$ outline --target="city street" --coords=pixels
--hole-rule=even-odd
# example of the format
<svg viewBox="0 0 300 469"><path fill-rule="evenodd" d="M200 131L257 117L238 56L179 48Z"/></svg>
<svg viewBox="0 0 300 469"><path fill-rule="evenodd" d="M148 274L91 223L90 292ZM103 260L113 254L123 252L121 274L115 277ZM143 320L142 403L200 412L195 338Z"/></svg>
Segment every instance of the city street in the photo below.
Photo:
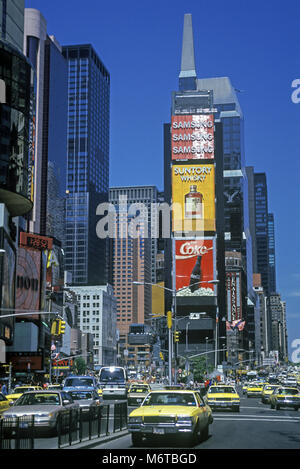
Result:
<svg viewBox="0 0 300 469"><path fill-rule="evenodd" d="M217 411L213 412L214 418L214 422L210 427L210 434L208 440L189 450L196 449L299 449L300 443L300 414L293 410L271 410L269 406L261 403L260 399L256 398L249 398L241 396L241 402L240 413ZM93 449L108 449L112 450L129 449L137 449L132 446L130 434L102 445L94 447ZM175 445L171 439L145 445L143 449L160 448L179 449L188 447L186 446L178 446L178 441Z"/></svg>

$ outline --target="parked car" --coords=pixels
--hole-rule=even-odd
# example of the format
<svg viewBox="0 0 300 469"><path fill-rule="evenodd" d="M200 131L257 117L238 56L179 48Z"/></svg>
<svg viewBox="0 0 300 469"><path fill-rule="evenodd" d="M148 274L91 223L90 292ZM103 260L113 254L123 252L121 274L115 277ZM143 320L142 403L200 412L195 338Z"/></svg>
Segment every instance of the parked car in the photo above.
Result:
<svg viewBox="0 0 300 469"><path fill-rule="evenodd" d="M142 442L143 438L150 438L168 436L180 436L181 439L188 436L190 444L195 444L208 438L209 430L209 426L213 421L212 412L210 408L203 400L198 392L187 390L158 390L156 391L151 391L144 400L141 406L131 412L128 421L128 429L132 437L132 442L134 446L139 446Z"/></svg>
<svg viewBox="0 0 300 469"><path fill-rule="evenodd" d="M234 386L222 385L214 385L209 388L207 395L207 401L212 410L219 408L230 408L234 411L239 412L240 408L240 398Z"/></svg>
<svg viewBox="0 0 300 469"><path fill-rule="evenodd" d="M17 420L21 417L29 417L34 416L34 432L39 434L45 432L57 433L60 430L59 425L60 425L59 416L65 414L69 415L71 410L79 411L79 405L73 401L72 397L67 393L63 391L53 391L44 390L40 391L32 391L24 393L10 408L10 409L3 412L2 416L4 420L9 419L8 425L4 425L4 430L9 433L13 433L18 428L25 430L30 426L28 421Z"/></svg>

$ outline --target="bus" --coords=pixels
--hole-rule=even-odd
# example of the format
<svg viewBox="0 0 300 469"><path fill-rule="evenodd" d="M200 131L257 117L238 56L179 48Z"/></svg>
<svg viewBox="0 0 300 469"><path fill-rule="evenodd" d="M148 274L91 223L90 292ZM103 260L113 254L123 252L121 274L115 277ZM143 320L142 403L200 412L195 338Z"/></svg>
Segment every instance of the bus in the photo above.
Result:
<svg viewBox="0 0 300 469"><path fill-rule="evenodd" d="M125 368L117 366L105 366L100 368L99 373L99 384L102 391L102 395L103 399L127 399L127 374Z"/></svg>

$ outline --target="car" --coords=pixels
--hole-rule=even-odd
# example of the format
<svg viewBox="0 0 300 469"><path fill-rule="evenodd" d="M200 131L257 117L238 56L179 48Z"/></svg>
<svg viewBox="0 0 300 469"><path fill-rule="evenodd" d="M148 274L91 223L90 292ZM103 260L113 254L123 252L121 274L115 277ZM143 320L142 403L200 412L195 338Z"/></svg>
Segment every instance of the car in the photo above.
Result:
<svg viewBox="0 0 300 469"><path fill-rule="evenodd" d="M47 386L47 390L62 390L62 385L60 384L50 384Z"/></svg>
<svg viewBox="0 0 300 469"><path fill-rule="evenodd" d="M297 380L293 377L289 377L285 379L284 384L284 385L289 387L293 387L297 388L298 384L297 385Z"/></svg>
<svg viewBox="0 0 300 469"><path fill-rule="evenodd" d="M13 391L12 393L6 395L6 397L10 402L14 402L26 392L31 391L39 390L43 390L43 388L39 386L25 385L23 386L16 386Z"/></svg>
<svg viewBox="0 0 300 469"><path fill-rule="evenodd" d="M244 382L242 385L242 393L245 394L246 394L247 390L247 388L249 384L248 382Z"/></svg>
<svg viewBox="0 0 300 469"><path fill-rule="evenodd" d="M67 392L70 390L74 390L74 388L79 389L84 389L88 388L91 390L96 390L97 392L98 387L98 383L95 377L91 376L87 376L71 375L73 376L68 376L65 380L63 386L63 390Z"/></svg>
<svg viewBox="0 0 300 469"><path fill-rule="evenodd" d="M4 421L4 430L13 434L16 429L19 428L26 430L29 426L29 421L21 421L17 418L24 417L30 417L34 416L34 433L42 434L44 432L58 433L60 425L59 415L67 414L69 415L71 410L79 412L79 405L75 403L69 394L63 391L53 391L44 390L40 391L30 391L23 394L10 408L10 409L3 412L2 417ZM5 420L9 418L9 425L5 425Z"/></svg>
<svg viewBox="0 0 300 469"><path fill-rule="evenodd" d="M270 396L269 400L271 408L278 410L282 407L293 407L297 412L300 406L300 394L298 389L296 388L279 386Z"/></svg>
<svg viewBox="0 0 300 469"><path fill-rule="evenodd" d="M228 385L211 385L207 393L207 401L212 410L219 408L230 408L234 411L239 412L240 408L240 397L236 390L234 386Z"/></svg>
<svg viewBox="0 0 300 469"><path fill-rule="evenodd" d="M198 392L190 390L162 390L151 391L144 400L141 406L131 412L128 419L128 429L131 434L133 446L141 446L143 438L152 439L156 437L177 436L181 438L188 437L190 444L196 444L207 439L209 434L209 426L213 421L212 412L210 408L203 400Z"/></svg>
<svg viewBox="0 0 300 469"><path fill-rule="evenodd" d="M275 391L275 389L279 387L281 385L275 384L271 384L267 383L263 388L261 395L261 402L264 403L269 403L269 399L271 394Z"/></svg>
<svg viewBox="0 0 300 469"><path fill-rule="evenodd" d="M251 382L247 387L247 392L246 390L247 397L257 397L255 396L261 397L262 391L263 391L264 383L260 382Z"/></svg>
<svg viewBox="0 0 300 469"><path fill-rule="evenodd" d="M74 388L73 390L68 390L68 394L72 397L73 401L79 405L80 415L83 421L85 420L85 416L89 417L91 414L91 410L96 412L101 404L101 400L96 390L91 390L90 388L82 389L78 389Z"/></svg>
<svg viewBox="0 0 300 469"><path fill-rule="evenodd" d="M134 383L130 385L127 395L127 401L129 406L136 405L140 405L151 390L149 385L147 384L138 384Z"/></svg>
<svg viewBox="0 0 300 469"><path fill-rule="evenodd" d="M0 392L0 416L6 410L10 408L10 402L4 394Z"/></svg>

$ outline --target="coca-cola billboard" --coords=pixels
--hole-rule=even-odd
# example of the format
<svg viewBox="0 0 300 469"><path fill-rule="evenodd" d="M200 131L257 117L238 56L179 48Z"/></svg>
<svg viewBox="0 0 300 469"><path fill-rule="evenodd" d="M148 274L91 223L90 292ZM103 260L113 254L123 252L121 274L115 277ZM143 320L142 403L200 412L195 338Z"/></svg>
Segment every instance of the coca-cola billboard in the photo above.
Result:
<svg viewBox="0 0 300 469"><path fill-rule="evenodd" d="M208 296L215 295L215 285L212 281L216 280L215 273L215 242L214 238L185 239L175 239L175 262L176 290L178 296Z"/></svg>

